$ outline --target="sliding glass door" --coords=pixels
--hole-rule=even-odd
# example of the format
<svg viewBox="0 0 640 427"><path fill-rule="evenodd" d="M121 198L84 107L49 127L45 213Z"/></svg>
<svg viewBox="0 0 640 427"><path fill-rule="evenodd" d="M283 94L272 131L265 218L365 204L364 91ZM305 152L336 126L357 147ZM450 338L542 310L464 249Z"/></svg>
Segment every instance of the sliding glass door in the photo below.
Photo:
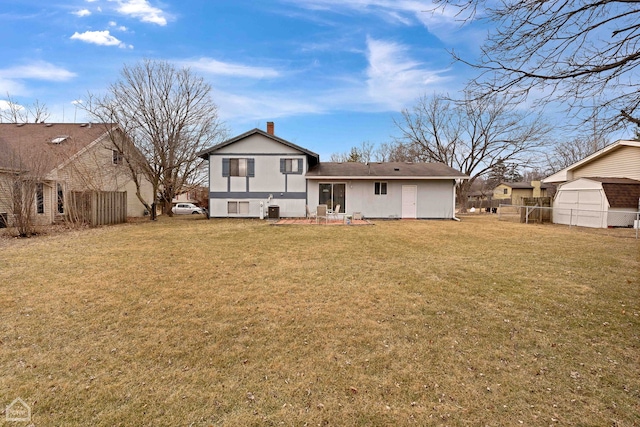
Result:
<svg viewBox="0 0 640 427"><path fill-rule="evenodd" d="M340 204L339 212L343 213L345 212L346 196L346 183L319 183L319 204L326 204L330 210Z"/></svg>

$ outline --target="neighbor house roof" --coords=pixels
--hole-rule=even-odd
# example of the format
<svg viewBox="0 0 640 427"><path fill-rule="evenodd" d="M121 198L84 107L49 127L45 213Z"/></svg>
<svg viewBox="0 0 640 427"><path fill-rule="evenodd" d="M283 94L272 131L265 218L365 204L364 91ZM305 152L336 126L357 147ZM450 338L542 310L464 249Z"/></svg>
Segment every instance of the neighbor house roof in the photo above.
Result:
<svg viewBox="0 0 640 427"><path fill-rule="evenodd" d="M601 182L609 204L613 208L638 208L640 197L640 181L627 178L610 178L590 177L585 179L589 179L595 181Z"/></svg>
<svg viewBox="0 0 640 427"><path fill-rule="evenodd" d="M208 155L218 150L255 134L259 134L301 152L315 160L309 163L314 164L319 162L319 155L307 149L297 145L291 142L259 129L255 127L254 129L220 143L198 153L197 156L206 160L208 159Z"/></svg>
<svg viewBox="0 0 640 427"><path fill-rule="evenodd" d="M567 181L568 173L573 171L597 160L611 153L624 147L640 147L640 141L623 140L619 140L601 149L579 161L543 179L543 182L548 183L558 183Z"/></svg>
<svg viewBox="0 0 640 427"><path fill-rule="evenodd" d="M107 129L102 125L62 123L28 123L24 124L0 123L0 168L12 170L33 170L37 169L39 173L47 174L87 147L106 133Z"/></svg>
<svg viewBox="0 0 640 427"><path fill-rule="evenodd" d="M351 162L340 163L334 162L329 162L325 163L321 163L311 168L306 174L306 178L319 179L330 178L361 179L468 179L468 176L442 163L423 163L401 162L371 162L367 163Z"/></svg>

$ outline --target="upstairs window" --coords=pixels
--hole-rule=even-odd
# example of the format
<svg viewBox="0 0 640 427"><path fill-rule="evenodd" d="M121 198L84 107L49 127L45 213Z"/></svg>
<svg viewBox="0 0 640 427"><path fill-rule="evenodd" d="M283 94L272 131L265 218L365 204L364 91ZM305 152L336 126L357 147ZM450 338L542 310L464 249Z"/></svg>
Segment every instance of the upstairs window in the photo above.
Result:
<svg viewBox="0 0 640 427"><path fill-rule="evenodd" d="M284 174L302 174L302 159L280 159L280 172Z"/></svg>
<svg viewBox="0 0 640 427"><path fill-rule="evenodd" d="M254 159L250 158L223 158L222 170L224 178L225 177L233 176L238 177L251 177L255 176L255 163Z"/></svg>

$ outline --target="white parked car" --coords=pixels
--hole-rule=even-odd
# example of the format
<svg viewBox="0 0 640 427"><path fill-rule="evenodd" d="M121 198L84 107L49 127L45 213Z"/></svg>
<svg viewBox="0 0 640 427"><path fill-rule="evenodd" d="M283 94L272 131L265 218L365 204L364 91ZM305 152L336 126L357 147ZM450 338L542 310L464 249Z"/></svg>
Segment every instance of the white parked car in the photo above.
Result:
<svg viewBox="0 0 640 427"><path fill-rule="evenodd" d="M177 203L172 209L173 214L203 214L205 213L204 209L195 205L191 203Z"/></svg>

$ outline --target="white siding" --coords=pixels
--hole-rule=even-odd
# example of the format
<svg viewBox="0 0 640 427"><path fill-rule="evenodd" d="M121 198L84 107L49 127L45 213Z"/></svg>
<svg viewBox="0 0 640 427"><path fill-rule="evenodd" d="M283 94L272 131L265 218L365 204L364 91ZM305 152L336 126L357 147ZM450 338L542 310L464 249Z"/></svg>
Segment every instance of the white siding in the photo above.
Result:
<svg viewBox="0 0 640 427"><path fill-rule="evenodd" d="M555 196L553 208L553 222L559 224L574 225L595 228L607 228L607 213L608 205L601 182L583 179L579 179L560 186Z"/></svg>
<svg viewBox="0 0 640 427"><path fill-rule="evenodd" d="M417 218L450 219L454 217L454 203L453 180L396 180L382 181L387 183L387 195L374 195L374 180L310 180L308 182L308 205L313 212L319 202L319 184L328 182L341 183L346 183L346 204L344 212L349 215L358 212L369 218L400 218L402 213L402 185L417 185Z"/></svg>

